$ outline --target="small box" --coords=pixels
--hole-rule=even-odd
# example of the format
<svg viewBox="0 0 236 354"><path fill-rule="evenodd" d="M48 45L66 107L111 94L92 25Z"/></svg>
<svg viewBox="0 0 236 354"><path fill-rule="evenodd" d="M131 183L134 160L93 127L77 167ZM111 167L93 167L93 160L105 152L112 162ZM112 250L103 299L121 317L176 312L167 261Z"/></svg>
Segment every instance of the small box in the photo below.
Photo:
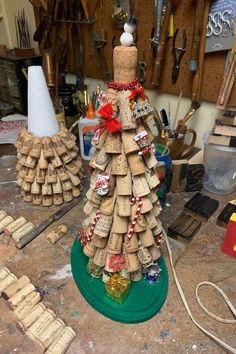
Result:
<svg viewBox="0 0 236 354"><path fill-rule="evenodd" d="M120 275L116 273L112 275L112 276L107 282L105 285L106 292L106 296L110 298L116 302L120 304L122 304L128 295L130 291L130 282L129 280L124 278Z"/></svg>

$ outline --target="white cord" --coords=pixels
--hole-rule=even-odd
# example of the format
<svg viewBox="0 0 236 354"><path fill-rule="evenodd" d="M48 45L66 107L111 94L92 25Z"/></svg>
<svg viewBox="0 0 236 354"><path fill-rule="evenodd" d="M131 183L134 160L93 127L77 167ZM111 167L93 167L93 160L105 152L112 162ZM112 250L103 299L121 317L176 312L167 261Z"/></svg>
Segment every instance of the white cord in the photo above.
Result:
<svg viewBox="0 0 236 354"><path fill-rule="evenodd" d="M198 323L194 318L191 311L183 291L177 275L174 267L172 253L169 242L168 238L165 231L163 230L164 237L166 242L166 246L168 251L170 262L171 267L176 285L185 308L189 316L195 325L203 332L223 347L232 353L236 354L236 348L234 348L229 345L207 330ZM213 286L216 290L220 292L234 316L236 317L236 310L223 291L218 287L214 284L209 282L202 282L197 286L196 290L196 294L197 300L200 306L208 315L217 320L224 321L224 323L236 323L236 320L231 320L234 322L225 322L228 321L232 321L230 320L225 320L209 312L202 304L200 300L198 295L198 291L201 286L206 285Z"/></svg>

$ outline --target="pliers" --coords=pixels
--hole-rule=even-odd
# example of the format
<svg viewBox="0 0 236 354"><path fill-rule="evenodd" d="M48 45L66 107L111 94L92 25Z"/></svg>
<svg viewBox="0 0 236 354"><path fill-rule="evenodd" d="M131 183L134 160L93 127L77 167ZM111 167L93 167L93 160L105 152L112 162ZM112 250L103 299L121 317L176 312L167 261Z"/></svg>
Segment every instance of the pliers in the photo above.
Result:
<svg viewBox="0 0 236 354"><path fill-rule="evenodd" d="M178 33L179 29L177 28L174 34L172 45L172 52L174 60L174 63L172 71L172 81L174 85L177 81L179 73L180 65L181 61L183 56L186 51L186 46L187 40L186 31L184 30L183 29L181 38L182 42L182 47L176 47L176 40Z"/></svg>

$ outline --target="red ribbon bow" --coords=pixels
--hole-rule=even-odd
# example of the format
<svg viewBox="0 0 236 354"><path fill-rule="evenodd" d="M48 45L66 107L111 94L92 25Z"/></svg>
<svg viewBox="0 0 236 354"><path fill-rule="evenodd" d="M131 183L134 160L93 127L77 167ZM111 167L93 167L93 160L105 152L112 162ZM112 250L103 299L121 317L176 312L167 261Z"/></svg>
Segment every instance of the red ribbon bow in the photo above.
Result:
<svg viewBox="0 0 236 354"><path fill-rule="evenodd" d="M144 101L147 97L144 93L144 88L141 86L138 87L131 91L131 94L128 96L129 100L135 99L136 96L138 96L142 98Z"/></svg>
<svg viewBox="0 0 236 354"><path fill-rule="evenodd" d="M111 104L109 103L108 103L102 107L98 112L102 117L104 120L104 122L101 122L97 128L98 129L107 130L112 133L114 133L118 131L122 128L121 124L113 115L113 109Z"/></svg>

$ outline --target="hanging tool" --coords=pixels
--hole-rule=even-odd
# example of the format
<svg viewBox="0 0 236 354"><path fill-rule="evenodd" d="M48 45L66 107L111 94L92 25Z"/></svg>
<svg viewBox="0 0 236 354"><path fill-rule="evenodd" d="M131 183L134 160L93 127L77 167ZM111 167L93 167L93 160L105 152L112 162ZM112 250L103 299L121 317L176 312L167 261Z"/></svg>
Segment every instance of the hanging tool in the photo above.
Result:
<svg viewBox="0 0 236 354"><path fill-rule="evenodd" d="M145 60L145 53L143 50L143 59L139 61L138 62L138 80L141 84L145 82L146 80L146 74L147 64Z"/></svg>
<svg viewBox="0 0 236 354"><path fill-rule="evenodd" d="M152 76L152 85L157 86L159 86L160 82L161 70L162 68L165 51L166 44L168 35L169 22L172 10L177 2L177 0L167 0L166 7L165 15L163 23L161 30L159 42L156 52L155 56L153 69Z"/></svg>
<svg viewBox="0 0 236 354"><path fill-rule="evenodd" d="M154 55L155 55L157 50L160 38L161 24L162 16L163 4L163 0L155 0L155 9L156 25L153 32L154 32L151 41L151 46L153 50Z"/></svg>
<svg viewBox="0 0 236 354"><path fill-rule="evenodd" d="M112 18L117 28L123 28L125 22L128 20L129 16L129 12L125 10L124 6L122 6L120 0L113 0L112 14ZM125 4L128 5L128 11L129 9L129 4Z"/></svg>
<svg viewBox="0 0 236 354"><path fill-rule="evenodd" d="M104 48L107 43L106 34L104 30L99 33L100 32L94 32L93 35L93 40L95 51L95 52L97 56L98 63L101 68L102 74L103 74L104 82L110 81L112 79L112 75L111 71L108 67L104 54Z"/></svg>
<svg viewBox="0 0 236 354"><path fill-rule="evenodd" d="M174 63L172 71L172 81L174 85L177 82L179 74L180 66L181 61L186 51L186 41L187 43L186 31L184 30L183 29L181 38L182 44L182 46L180 47L176 47L176 40L179 30L178 28L177 28L174 34L172 45L172 52L174 60Z"/></svg>
<svg viewBox="0 0 236 354"><path fill-rule="evenodd" d="M81 0L80 3L81 1L81 6L82 6L85 18L86 19L83 19L79 20L79 23L84 24L92 24L96 22L97 21L96 14L95 12L95 17L93 18L92 19L89 12L88 1L89 0Z"/></svg>

